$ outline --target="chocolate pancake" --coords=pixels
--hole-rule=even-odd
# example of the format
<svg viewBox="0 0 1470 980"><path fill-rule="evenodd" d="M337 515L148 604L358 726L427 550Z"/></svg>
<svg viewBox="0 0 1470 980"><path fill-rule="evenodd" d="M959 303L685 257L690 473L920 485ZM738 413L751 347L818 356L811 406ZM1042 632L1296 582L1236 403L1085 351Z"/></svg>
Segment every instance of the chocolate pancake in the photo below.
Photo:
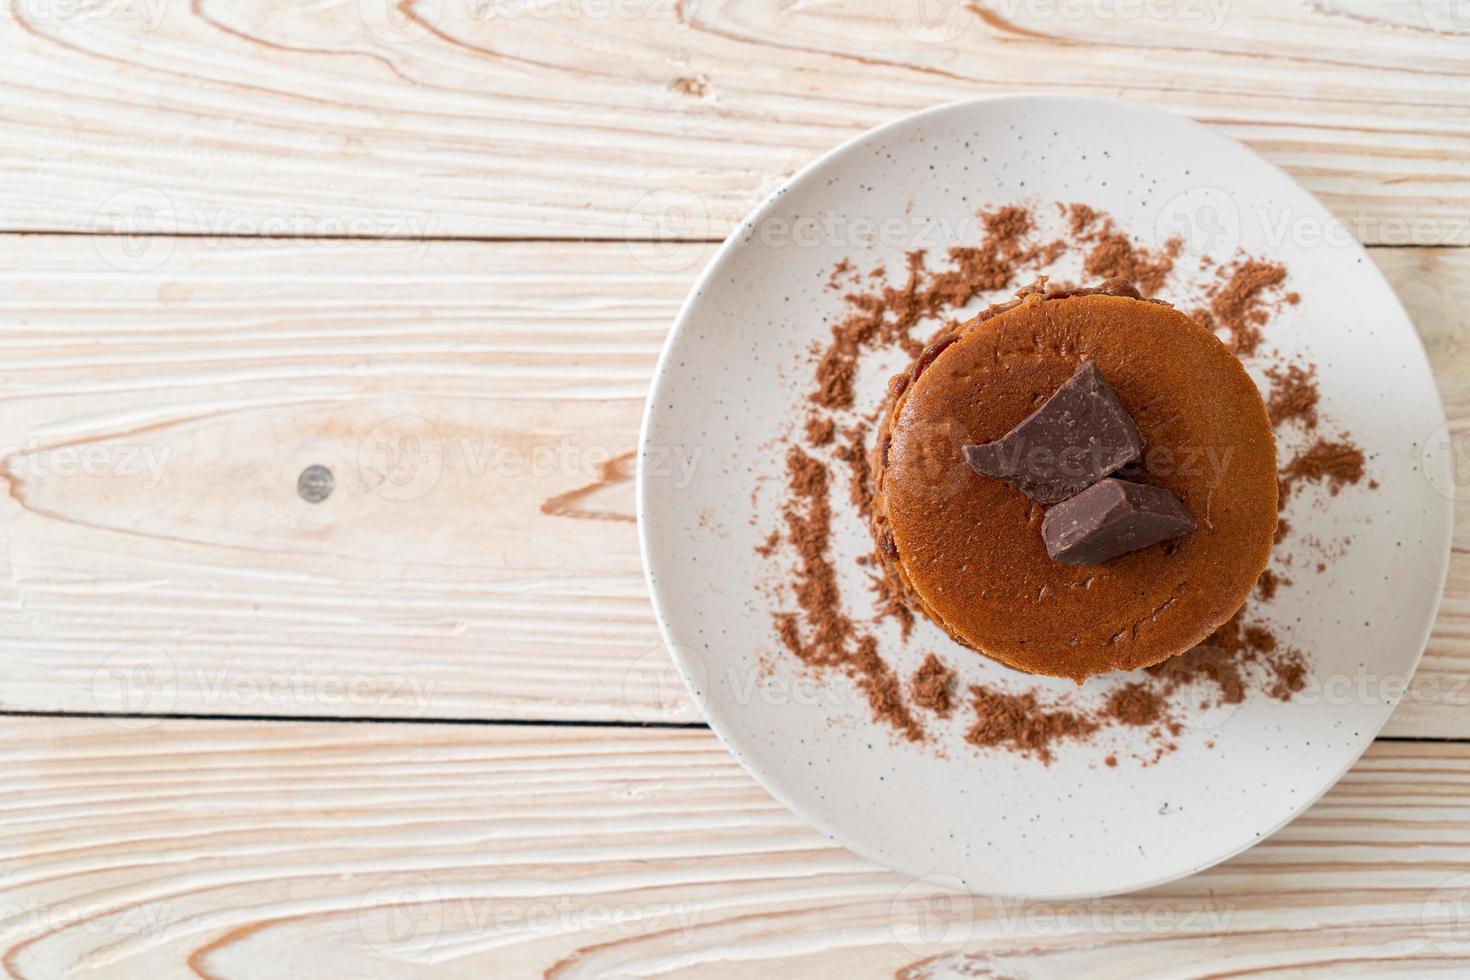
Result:
<svg viewBox="0 0 1470 980"><path fill-rule="evenodd" d="M1083 680L1090 675L1156 664L1201 642L1240 609L1267 563L1278 517L1275 443L1262 397L1238 360L1211 332L1165 303L1142 299L1128 283L1114 280L1092 290L1045 294L1036 288L937 338L904 373L894 377L871 459L874 481L873 528L882 557L903 584L910 603L963 644L1021 671ZM1173 491L1199 525L1189 534L1091 566L1070 565L1050 559L1040 531L1046 508L1009 483L977 474L966 462L962 447L997 440L1037 409L1089 358L1094 361L1136 424L1146 446L1141 464L1121 475Z"/></svg>

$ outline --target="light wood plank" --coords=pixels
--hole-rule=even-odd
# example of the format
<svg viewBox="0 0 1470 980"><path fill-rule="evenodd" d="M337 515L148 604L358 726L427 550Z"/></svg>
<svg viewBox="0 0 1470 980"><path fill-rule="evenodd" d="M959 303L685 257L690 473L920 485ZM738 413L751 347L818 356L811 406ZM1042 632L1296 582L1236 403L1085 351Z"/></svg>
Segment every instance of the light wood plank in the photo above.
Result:
<svg viewBox="0 0 1470 980"><path fill-rule="evenodd" d="M1332 0L1307 5L1251 0L1161 3L941 2L882 0L781 4L704 0L351 0L323 3L14 0L0 14L0 115L7 137L0 145L0 228L14 230L174 229L205 234L539 237L720 236L783 177L847 137L912 110L975 95L1039 91L1117 96L1203 119L1248 142L1303 181L1369 242L1470 243L1470 105L1465 36L1425 16L1432 4ZM674 223L649 225L663 195L677 190L698 203Z"/></svg>
<svg viewBox="0 0 1470 980"><path fill-rule="evenodd" d="M601 466L632 451L651 366L692 273L651 273L623 244L402 244L170 241L167 258L150 271L122 272L107 263L110 240L0 237L0 393L8 493L0 498L0 530L6 541L0 600L7 677L0 704L12 710L133 711L244 715L697 721L660 643L643 586L626 470L601 481ZM1422 326L1451 415L1470 420L1470 365L1462 310L1470 308L1470 250L1374 250ZM1470 508L1463 507L1450 591L1421 675L1389 731L1397 735L1470 736ZM297 496L297 476L312 463L331 467L338 484L327 501L312 506ZM384 444L395 450L403 486L383 482ZM94 454L104 473L82 470Z"/></svg>
<svg viewBox="0 0 1470 980"><path fill-rule="evenodd" d="M653 363L689 274L650 274L620 246L432 245L420 253L388 245L254 242L226 248L184 238L158 269L130 274L110 268L87 238L5 239L0 286L0 395L7 448L0 513L6 544L0 603L8 677L0 702L10 709L137 710L217 714L632 718L643 707L668 703L692 717L671 677L632 668L643 662L666 663L644 588L631 508L631 454ZM325 502L311 505L297 494L297 477L311 464L329 467L338 485Z"/></svg>
<svg viewBox="0 0 1470 980"><path fill-rule="evenodd" d="M934 880L909 880L856 857L804 826L761 791L707 731L166 721L147 731L121 730L104 720L7 719L0 723L0 753L9 788L0 818L0 959L13 977L371 977L934 976L1198 976L1202 970L1304 976L1370 975L1388 963L1451 976L1470 952L1463 901L1470 878L1470 746L1381 742L1324 800L1280 834L1213 871L1139 895L1087 902L1041 903L948 896Z"/></svg>

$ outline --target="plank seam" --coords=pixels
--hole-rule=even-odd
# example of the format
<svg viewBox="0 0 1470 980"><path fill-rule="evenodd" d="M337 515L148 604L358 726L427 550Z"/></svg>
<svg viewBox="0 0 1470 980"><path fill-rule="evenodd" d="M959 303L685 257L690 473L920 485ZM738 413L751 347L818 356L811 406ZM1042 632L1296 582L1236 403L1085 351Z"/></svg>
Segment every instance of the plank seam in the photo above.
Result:
<svg viewBox="0 0 1470 980"><path fill-rule="evenodd" d="M270 723L444 725L450 726L638 729L661 730L710 730L706 722L646 722L623 720L432 717L412 718L316 715L305 716L258 714L225 715L196 713L130 713L28 710L0 710L0 717L74 719L239 722ZM1470 737L1381 735L1375 738L1375 743L1429 744L1470 744Z"/></svg>
<svg viewBox="0 0 1470 980"><path fill-rule="evenodd" d="M0 237L64 237L109 239L248 240L289 242L298 241L357 243L366 242L466 243L635 244L720 244L728 237L696 237L570 236L387 235L300 235L240 232L184 231L164 233L151 232L121 233L67 229L24 229L0 228Z"/></svg>
<svg viewBox="0 0 1470 980"><path fill-rule="evenodd" d="M338 724L454 725L461 726L509 727L615 728L626 729L707 730L709 726L703 722L645 722L624 720L476 718L450 717L433 717L411 718L317 715L306 716L257 714L224 715L196 713L133 713L27 710L0 710L0 717L75 719L248 722Z"/></svg>
<svg viewBox="0 0 1470 980"><path fill-rule="evenodd" d="M298 241L359 243L366 242L446 244L460 243L505 244L702 244L717 245L726 241L728 236L713 237L569 236L389 235L288 235L264 233L228 233L185 231L168 233L130 232L124 234L70 229L26 229L0 228L0 237L49 237L154 239L249 240L284 242ZM1394 243L1359 242L1363 247L1373 249L1470 249L1470 245L1450 242Z"/></svg>

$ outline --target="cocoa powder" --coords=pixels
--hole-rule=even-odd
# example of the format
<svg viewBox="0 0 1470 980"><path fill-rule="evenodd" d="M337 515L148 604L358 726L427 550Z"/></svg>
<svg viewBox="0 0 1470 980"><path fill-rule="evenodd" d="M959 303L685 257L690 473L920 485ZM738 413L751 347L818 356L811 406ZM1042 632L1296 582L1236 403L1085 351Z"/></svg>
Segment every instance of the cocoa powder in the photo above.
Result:
<svg viewBox="0 0 1470 980"><path fill-rule="evenodd" d="M833 451L834 458L848 466L848 495L850 503L865 520L869 516L873 493L865 446L869 426L865 423L859 423L843 430L844 441Z"/></svg>
<svg viewBox="0 0 1470 980"><path fill-rule="evenodd" d="M827 288L834 290L840 288L841 280L855 278L855 268L849 260L844 258L837 263L832 270L827 283Z"/></svg>
<svg viewBox="0 0 1470 980"><path fill-rule="evenodd" d="M979 748L1001 747L1033 757L1045 764L1052 762L1055 744L1064 741L1085 739L1098 730L1097 722L1066 707L1049 707L1042 704L1035 693L1011 694L984 685L972 685L969 690L976 719L965 734L965 741Z"/></svg>
<svg viewBox="0 0 1470 980"><path fill-rule="evenodd" d="M1202 699L1191 707L1198 709L1242 703L1245 699L1247 679L1242 662L1242 652L1215 645L1212 638L1205 643L1160 664L1146 669L1150 676L1159 679L1162 689L1170 694L1182 688L1203 688Z"/></svg>
<svg viewBox="0 0 1470 980"><path fill-rule="evenodd" d="M813 416L808 419L805 432L807 444L814 447L820 447L829 445L834 441L836 429L834 420L829 417L819 417Z"/></svg>
<svg viewBox="0 0 1470 980"><path fill-rule="evenodd" d="M1274 304L1270 300L1271 291L1279 289L1286 279L1287 271L1284 265L1246 257L1231 267L1222 268L1220 281L1206 289L1210 302L1206 309L1194 311L1195 319L1212 329L1229 331L1227 343L1240 357L1250 357L1256 353L1263 339L1263 329L1272 314L1282 303L1297 303L1297 294L1287 294Z"/></svg>
<svg viewBox="0 0 1470 980"><path fill-rule="evenodd" d="M1279 427L1289 422L1300 422L1305 429L1314 430L1318 423L1318 405L1320 394L1317 384L1315 368L1304 368L1297 364L1269 367L1265 373L1272 383L1267 401L1268 414L1274 427Z"/></svg>
<svg viewBox="0 0 1470 980"><path fill-rule="evenodd" d="M953 689L956 677L955 672L949 668L933 653L929 653L911 680L911 692L914 703L945 718L949 717L953 709Z"/></svg>
<svg viewBox="0 0 1470 980"><path fill-rule="evenodd" d="M1095 279L1123 278L1130 280L1144 297L1152 296L1164 285L1182 248L1182 240L1176 237L1166 240L1158 250L1135 245L1128 236L1116 228L1110 216L1085 204L1073 203L1067 206L1057 205L1068 218L1068 232L1075 245L1091 245L1083 259L1083 272Z"/></svg>
<svg viewBox="0 0 1470 980"><path fill-rule="evenodd" d="M923 741L925 737L924 729L912 715L902 695L901 687L897 674L878 654L876 639L869 635L858 637L850 663L858 685L865 693L875 719L885 722L899 731L910 741Z"/></svg>
<svg viewBox="0 0 1470 980"><path fill-rule="evenodd" d="M831 327L831 341L822 354L816 369L816 388L809 397L815 405L829 410L851 408L854 397L854 387L859 357L865 350L879 345L907 347L910 340L908 332L919 318L913 301L923 270L924 251L915 251L908 254L908 276L905 285L897 289L885 286L866 293L848 293L845 299L854 312Z"/></svg>
<svg viewBox="0 0 1470 980"><path fill-rule="evenodd" d="M1084 259L1083 271L1096 279L1124 278L1132 281L1141 294L1146 297L1154 296L1164 284L1180 251L1181 243L1179 239L1170 239L1159 252L1133 245L1127 236L1109 227L1097 237L1097 242Z"/></svg>
<svg viewBox="0 0 1470 980"><path fill-rule="evenodd" d="M1257 583L1257 593L1262 600L1269 603L1274 599L1279 588L1284 584L1289 586L1293 582L1289 579L1284 579L1274 570L1267 568L1261 575Z"/></svg>
<svg viewBox="0 0 1470 980"><path fill-rule="evenodd" d="M811 666L838 666L846 660L846 649L854 635L853 625L843 611L835 570L830 559L831 513L829 494L829 472L825 465L793 446L786 455L790 496L784 508L787 538L798 558L792 582L792 588L806 628L806 639L796 625L795 617L788 617L788 628L782 632L789 650Z"/></svg>
<svg viewBox="0 0 1470 980"><path fill-rule="evenodd" d="M923 345L910 334L920 321L963 306L979 292L1006 289L1024 266L1037 267L1054 259L1057 253L1050 247L1038 247L1027 241L1034 224L1027 209L1011 206L980 214L984 234L978 246L955 246L948 249L949 269L932 273L926 269L924 250L914 250L907 255L907 276L903 287L882 286L867 292L850 292L845 298L852 312L831 328L831 341L822 354L816 369L816 387L810 399L819 408L831 410L852 408L858 360L866 350L897 346L916 357Z"/></svg>
<svg viewBox="0 0 1470 980"><path fill-rule="evenodd" d="M1270 662L1273 678L1272 682L1266 690L1268 695L1279 700L1290 701L1294 694L1306 688L1307 664L1304 655L1295 650L1287 650Z"/></svg>
<svg viewBox="0 0 1470 980"><path fill-rule="evenodd" d="M896 574L885 562L873 560L881 573L871 578L870 585L876 603L875 622L892 619L898 623L902 640L908 640L915 623L915 614L908 604L904 588ZM877 556L867 556L872 560Z"/></svg>
<svg viewBox="0 0 1470 980"><path fill-rule="evenodd" d="M1069 233L1075 239L1080 239L1089 232L1098 219L1098 212L1088 205L1081 203L1074 203L1064 206L1058 203L1058 207L1069 219Z"/></svg>
<svg viewBox="0 0 1470 980"><path fill-rule="evenodd" d="M1330 496L1337 496L1345 486L1356 484L1365 476L1365 458L1363 452L1344 435L1336 440L1318 439L1293 456L1282 470L1280 476L1279 506L1283 507L1294 492L1303 483L1326 483Z"/></svg>
<svg viewBox="0 0 1470 980"><path fill-rule="evenodd" d="M1109 696L1101 712L1102 717L1115 720L1120 724L1136 727L1145 727L1155 724L1163 719L1168 707L1167 703L1161 693L1144 682L1134 682L1115 689Z"/></svg>
<svg viewBox="0 0 1470 980"><path fill-rule="evenodd" d="M1217 704L1238 704L1244 700L1248 687L1253 686L1279 699L1290 700L1290 695L1305 685L1306 661L1303 653L1295 648L1283 647L1274 632L1264 624L1248 622L1248 606L1219 629L1201 646L1150 669L1150 673L1166 678L1166 686L1171 692L1187 685L1208 682L1220 690Z"/></svg>
<svg viewBox="0 0 1470 980"><path fill-rule="evenodd" d="M775 628L782 645L803 663L812 668L839 668L852 677L866 696L874 718L893 727L909 740L922 741L925 733L905 705L896 673L879 655L874 637L860 633L843 610L836 573L830 557L831 523L829 472L826 466L793 445L787 457L790 496L784 508L787 539L799 559L791 583L800 615L786 611L776 614Z"/></svg>

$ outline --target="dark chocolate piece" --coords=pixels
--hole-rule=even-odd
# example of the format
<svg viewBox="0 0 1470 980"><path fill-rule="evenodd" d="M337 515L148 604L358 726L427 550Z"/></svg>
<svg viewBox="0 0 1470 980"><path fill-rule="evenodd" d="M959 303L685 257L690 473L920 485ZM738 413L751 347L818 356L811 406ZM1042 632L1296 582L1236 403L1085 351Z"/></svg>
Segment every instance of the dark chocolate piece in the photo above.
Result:
<svg viewBox="0 0 1470 980"><path fill-rule="evenodd" d="M1118 556L1194 531L1197 525L1182 501L1167 488L1108 478L1072 498L1048 509L1042 524L1042 533L1049 556L1059 562L1076 565L1097 565Z"/></svg>
<svg viewBox="0 0 1470 980"><path fill-rule="evenodd" d="M1003 479L1042 504L1055 504L1067 499L1140 457L1144 444L1137 427L1093 362L1089 359L1043 405L998 441L962 447L968 463L979 475Z"/></svg>

